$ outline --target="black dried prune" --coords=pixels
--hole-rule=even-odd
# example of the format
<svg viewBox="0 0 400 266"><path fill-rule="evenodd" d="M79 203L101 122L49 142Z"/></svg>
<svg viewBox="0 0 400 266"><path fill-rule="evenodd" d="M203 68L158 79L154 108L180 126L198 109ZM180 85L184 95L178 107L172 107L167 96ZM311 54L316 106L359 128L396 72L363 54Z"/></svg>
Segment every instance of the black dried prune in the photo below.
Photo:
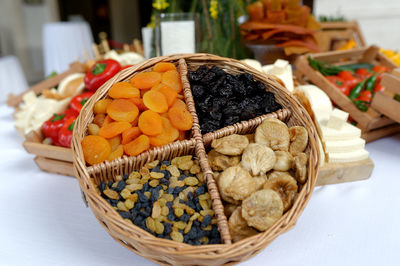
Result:
<svg viewBox="0 0 400 266"><path fill-rule="evenodd" d="M205 91L204 87L200 85L195 85L193 86L192 87L192 92L193 96L197 98L202 97Z"/></svg>
<svg viewBox="0 0 400 266"><path fill-rule="evenodd" d="M234 115L236 116L231 116L227 117L224 121L224 126L232 125L237 123L241 121L240 116Z"/></svg>
<svg viewBox="0 0 400 266"><path fill-rule="evenodd" d="M212 66L210 70L210 71L214 73L218 76L225 76L226 74L227 73L223 70L215 66Z"/></svg>
<svg viewBox="0 0 400 266"><path fill-rule="evenodd" d="M210 72L205 75L204 76L200 81L200 84L207 85L216 78L216 74L212 72Z"/></svg>

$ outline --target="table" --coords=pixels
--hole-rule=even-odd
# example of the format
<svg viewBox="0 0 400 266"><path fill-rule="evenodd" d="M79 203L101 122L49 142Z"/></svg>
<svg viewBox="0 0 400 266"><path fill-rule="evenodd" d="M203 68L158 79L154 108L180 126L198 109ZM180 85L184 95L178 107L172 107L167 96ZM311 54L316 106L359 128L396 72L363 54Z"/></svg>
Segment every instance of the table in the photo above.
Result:
<svg viewBox="0 0 400 266"><path fill-rule="evenodd" d="M153 263L129 251L113 240L97 221L91 211L83 205L77 179L43 172L35 165L32 155L26 153L22 146L22 139L13 127L12 110L3 104L0 107L0 174L1 178L0 193L0 265L123 265L154 265ZM277 238L263 252L241 265L291 265L398 265L400 258L399 246L400 232L399 222L400 186L399 164L400 160L400 134L367 144L367 148L375 165L374 173L368 180L316 188L308 205L300 217L295 228Z"/></svg>

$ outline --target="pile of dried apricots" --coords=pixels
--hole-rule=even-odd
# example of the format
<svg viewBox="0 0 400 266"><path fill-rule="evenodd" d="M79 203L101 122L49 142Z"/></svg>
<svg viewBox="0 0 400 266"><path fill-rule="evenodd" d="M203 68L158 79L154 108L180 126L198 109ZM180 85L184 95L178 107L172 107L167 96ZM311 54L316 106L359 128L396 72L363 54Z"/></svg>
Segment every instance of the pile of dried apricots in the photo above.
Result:
<svg viewBox="0 0 400 266"><path fill-rule="evenodd" d="M152 71L137 74L128 82L118 82L111 87L108 93L109 98L103 99L95 103L93 111L95 115L93 121L88 127L88 134L81 142L85 160L90 165L97 164L107 160L111 161L123 155L135 156L153 147L162 146L175 141L185 139L186 131L191 129L193 122L193 118L183 101L182 86L180 76L174 64L166 62L160 62L154 66Z"/></svg>

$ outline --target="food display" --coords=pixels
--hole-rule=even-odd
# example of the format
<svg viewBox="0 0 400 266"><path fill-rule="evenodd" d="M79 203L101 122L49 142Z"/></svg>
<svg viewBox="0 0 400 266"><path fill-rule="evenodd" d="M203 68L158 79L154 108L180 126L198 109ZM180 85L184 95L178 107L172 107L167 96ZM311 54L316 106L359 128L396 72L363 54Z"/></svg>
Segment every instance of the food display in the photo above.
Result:
<svg viewBox="0 0 400 266"><path fill-rule="evenodd" d="M101 182L98 188L100 194L128 223L132 223L157 237L193 245L220 244L221 240L214 212L212 209L211 198L198 162L189 155L173 158L171 161L153 161L146 164L139 170L123 176L116 176L115 182Z"/></svg>
<svg viewBox="0 0 400 266"><path fill-rule="evenodd" d="M310 13L310 8L304 5L300 5L300 1L296 0L283 1L279 0L272 0L270 1L257 1L247 6L249 17L248 21L240 25L240 30L246 41L254 43L266 43L275 45L277 47L283 47L287 55L309 52L317 52L320 50L315 39L315 33L321 26Z"/></svg>
<svg viewBox="0 0 400 266"><path fill-rule="evenodd" d="M400 66L400 53L396 51L393 50L380 48L380 52L381 52L397 65L399 68Z"/></svg>
<svg viewBox="0 0 400 266"><path fill-rule="evenodd" d="M308 156L304 151L308 143L308 134L305 128L301 126L288 127L284 122L274 118L267 118L258 126L253 134L243 135L235 134L212 140L211 149L208 153L208 160L217 182L220 194L225 203L225 213L228 218L229 228L234 242L242 239L268 229L291 207L301 185L306 183Z"/></svg>
<svg viewBox="0 0 400 266"><path fill-rule="evenodd" d="M139 73L132 77L130 82L120 82L113 84L108 93L109 98L99 100L94 105L94 118L88 129L89 135L82 140L82 147L86 162L91 165L100 163L106 160L111 161L123 155L136 156L148 150L152 147L159 147L185 138L186 132L192 128L193 118L183 100L182 87L180 76L174 64L162 62L155 65L152 71Z"/></svg>
<svg viewBox="0 0 400 266"><path fill-rule="evenodd" d="M211 132L230 125L276 111L282 108L280 104L276 102L274 94L265 90L265 85L258 81L255 81L252 75L245 73L237 75L233 75L215 66L210 68L204 65L193 71L189 71L188 76L200 123L201 130L203 134Z"/></svg>
<svg viewBox="0 0 400 266"><path fill-rule="evenodd" d="M392 70L387 67L382 65L374 65L367 63L362 63L337 66L331 65L308 57L308 60L311 66L322 74L344 94L350 98L358 109L364 112L367 110L372 100L374 94L384 90L384 88L380 83L383 73L389 72Z"/></svg>

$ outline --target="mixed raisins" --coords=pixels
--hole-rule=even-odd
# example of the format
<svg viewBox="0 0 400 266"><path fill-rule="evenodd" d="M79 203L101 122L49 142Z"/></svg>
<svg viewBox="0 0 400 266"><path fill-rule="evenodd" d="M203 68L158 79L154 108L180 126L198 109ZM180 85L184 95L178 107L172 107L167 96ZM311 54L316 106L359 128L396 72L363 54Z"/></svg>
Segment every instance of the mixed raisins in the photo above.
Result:
<svg viewBox="0 0 400 266"><path fill-rule="evenodd" d="M115 182L101 182L98 188L103 198L116 209L123 219L138 226L157 237L182 242L193 245L212 244L220 244L221 240L209 193L202 173L198 161L192 159L191 155L174 158L170 161L155 161L146 164L143 168L128 175L118 176Z"/></svg>
<svg viewBox="0 0 400 266"><path fill-rule="evenodd" d="M243 73L238 75L232 75L215 66L209 67L202 65L195 71L189 71L188 76L190 83L201 128L203 134L246 120L254 118L258 116L276 111L282 108L280 104L276 102L274 94L266 91L264 84L259 81L254 80L253 76L247 73Z"/></svg>

